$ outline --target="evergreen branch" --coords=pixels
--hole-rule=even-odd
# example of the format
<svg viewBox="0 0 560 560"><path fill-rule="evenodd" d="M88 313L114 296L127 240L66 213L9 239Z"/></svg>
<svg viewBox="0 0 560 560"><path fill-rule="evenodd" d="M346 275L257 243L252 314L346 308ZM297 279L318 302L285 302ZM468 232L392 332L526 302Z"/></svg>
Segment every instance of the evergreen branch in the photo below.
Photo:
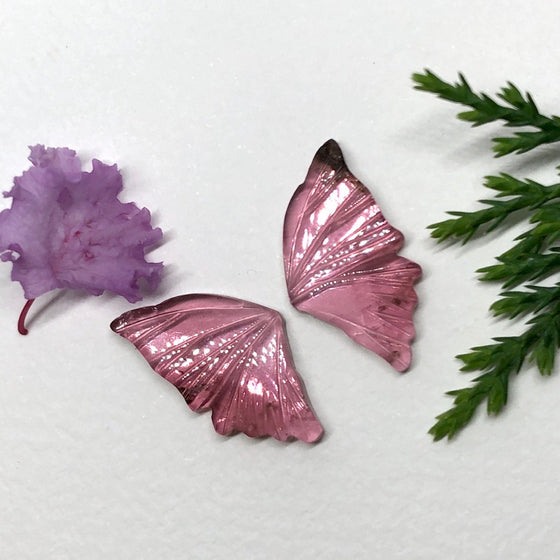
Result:
<svg viewBox="0 0 560 560"><path fill-rule="evenodd" d="M460 371L479 371L483 374L473 380L475 385L446 393L454 398L454 407L437 416L437 421L429 431L436 441L446 437L450 439L461 429L466 426L480 405L486 400L488 415L497 415L507 403L510 375L518 373L526 359L536 362L541 375L550 375L554 365L556 350L560 343L560 300L556 292L548 304L536 306L547 309L526 323L529 327L521 336L494 338L495 344L472 348L470 353L457 356L464 364ZM510 296L515 299L522 296Z"/></svg>
<svg viewBox="0 0 560 560"><path fill-rule="evenodd" d="M517 238L518 243L497 258L499 264L478 269L477 272L482 273L480 280L485 281L503 281L503 288L508 289L528 281L533 282L541 280L560 270L560 247L552 246L560 237L560 207L555 205L544 206L534 214L529 222L539 224Z"/></svg>
<svg viewBox="0 0 560 560"><path fill-rule="evenodd" d="M452 211L447 213L457 218L442 221L428 226L432 230L431 235L440 242L451 238L455 240L462 239L464 244L470 240L479 229L487 233L497 228L507 218L520 210L535 210L549 202L560 197L560 184L545 186L529 179L523 181L506 174L502 174L498 176L487 176L485 182L485 187L499 192L494 199L478 201L488 206L486 208L472 212L464 212ZM535 220L541 221L548 214L539 214Z"/></svg>
<svg viewBox="0 0 560 560"><path fill-rule="evenodd" d="M436 94L440 98L469 107L471 110L459 113L458 118L478 126L496 121L504 121L507 127L521 127L530 126L538 130L529 132L516 132L510 137L499 137L493 139L494 144L493 149L497 158L512 153L524 153L540 145L560 141L560 118L556 116L547 117L540 113L532 97L528 93L524 96L516 86L510 82L496 95L504 103L497 102L488 95L475 93L463 75L459 73L459 81L454 83L446 82L427 69L422 73L415 73L412 77L416 89Z"/></svg>
<svg viewBox="0 0 560 560"><path fill-rule="evenodd" d="M554 206L550 205L537 210L528 222L539 224L516 238L517 243L496 259L501 262L511 262L516 261L521 262L535 254L543 254L543 251L557 242L560 238L560 206ZM551 251L557 250L552 247Z"/></svg>
<svg viewBox="0 0 560 560"><path fill-rule="evenodd" d="M453 218L428 226L432 236L440 241L447 240L468 242L477 232L486 233L496 229L510 217L524 210L531 228L516 238L512 247L497 258L497 264L479 269L481 281L501 281L505 290L490 308L495 316L511 319L521 316L529 316L525 330L520 336L495 338L492 344L472 348L469 353L457 356L463 363L462 372L480 372L470 387L448 392L454 399L452 408L439 415L430 432L436 440L450 438L469 423L479 406L485 402L489 416L499 414L507 402L510 378L528 361L534 362L542 375L551 375L557 350L560 346L560 281L553 286L538 286L532 284L560 271L560 183L545 186L529 179L522 180L503 174L486 178L485 186L495 191L494 198L479 201L485 206L474 212L448 212ZM540 145L560 141L560 117L547 117L540 113L532 97L510 83L499 92L496 100L485 94L475 94L462 74L457 83L447 83L427 69L423 74L413 74L416 89L434 93L444 99L466 106L471 109L457 116L475 126L501 120L507 127L531 127L535 130L514 132L513 136L495 138L493 148L497 156L528 151ZM509 289L524 283L524 289L515 291Z"/></svg>
<svg viewBox="0 0 560 560"><path fill-rule="evenodd" d="M503 288L508 289L519 285L525 282L535 282L545 278L560 270L560 258L559 247L552 252L547 254L526 254L517 259L510 260L498 257L502 264L493 265L481 268L475 271L482 274L479 279L483 281L498 281L503 282Z"/></svg>
<svg viewBox="0 0 560 560"><path fill-rule="evenodd" d="M553 287L536 286L530 285L526 287L531 291L507 291L500 294L502 298L493 303L490 307L495 316L502 316L513 319L520 315L540 312L546 307L551 305L555 300L560 301L560 282Z"/></svg>
<svg viewBox="0 0 560 560"><path fill-rule="evenodd" d="M541 145L558 142L560 139L560 126L558 126L558 130L545 130L533 132L514 132L513 137L498 137L491 139L494 143L492 148L495 153L496 157L501 157L512 153L523 154ZM560 125L560 121L558 121L558 125ZM558 119L558 117L553 118Z"/></svg>

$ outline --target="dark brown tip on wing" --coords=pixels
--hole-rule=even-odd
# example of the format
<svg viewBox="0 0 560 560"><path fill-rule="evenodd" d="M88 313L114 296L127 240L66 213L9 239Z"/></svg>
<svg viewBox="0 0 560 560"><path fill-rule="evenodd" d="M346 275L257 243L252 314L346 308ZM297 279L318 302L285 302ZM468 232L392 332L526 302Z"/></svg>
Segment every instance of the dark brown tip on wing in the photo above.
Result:
<svg viewBox="0 0 560 560"><path fill-rule="evenodd" d="M120 334L120 332L126 324L126 322L125 315L123 314L111 322L110 327L115 333Z"/></svg>
<svg viewBox="0 0 560 560"><path fill-rule="evenodd" d="M331 139L322 145L315 155L315 160L320 161L329 165L335 168L344 165L344 161L342 152L338 144L335 140Z"/></svg>

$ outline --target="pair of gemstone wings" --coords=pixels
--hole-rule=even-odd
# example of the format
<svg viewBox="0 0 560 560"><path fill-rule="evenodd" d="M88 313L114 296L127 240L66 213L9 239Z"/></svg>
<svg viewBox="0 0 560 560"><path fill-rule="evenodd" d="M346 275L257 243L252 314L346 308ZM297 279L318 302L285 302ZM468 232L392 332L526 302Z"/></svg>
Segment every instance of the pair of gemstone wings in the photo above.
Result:
<svg viewBox="0 0 560 560"><path fill-rule="evenodd" d="M298 309L338 327L358 343L378 354L399 371L407 370L411 359L410 343L415 334L412 318L417 299L413 286L421 273L419 265L397 255L403 243L403 235L388 223L368 189L349 172L337 142L330 140L317 151L304 182L294 193L285 215L283 247L286 282L291 303ZM195 294L175 297L158 305L129 311L114 321L111 328L136 346L154 370L177 388L193 411L212 410L212 421L217 432L225 435L240 431L252 437L272 436L283 442L293 437L310 443L319 440L324 431L314 414L292 360L281 315L274 310L242 300L214 295Z"/></svg>

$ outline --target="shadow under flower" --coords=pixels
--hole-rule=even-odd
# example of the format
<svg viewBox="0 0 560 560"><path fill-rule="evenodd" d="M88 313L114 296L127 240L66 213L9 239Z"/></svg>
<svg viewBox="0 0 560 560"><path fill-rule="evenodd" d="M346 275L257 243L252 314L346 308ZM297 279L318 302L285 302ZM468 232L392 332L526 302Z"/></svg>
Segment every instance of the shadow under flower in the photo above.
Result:
<svg viewBox="0 0 560 560"><path fill-rule="evenodd" d="M84 291L64 289L54 291L50 297L43 297L35 303L33 310L26 321L27 328L30 329L45 316L49 316L50 319L56 318L63 315L67 310L68 304L78 303L92 296ZM65 305L60 305L61 300L65 300Z"/></svg>

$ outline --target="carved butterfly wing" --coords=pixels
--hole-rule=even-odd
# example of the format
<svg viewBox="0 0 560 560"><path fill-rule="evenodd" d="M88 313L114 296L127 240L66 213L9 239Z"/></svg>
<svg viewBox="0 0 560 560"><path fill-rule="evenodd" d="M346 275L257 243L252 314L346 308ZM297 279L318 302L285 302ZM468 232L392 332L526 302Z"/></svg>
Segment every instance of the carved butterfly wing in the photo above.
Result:
<svg viewBox="0 0 560 560"><path fill-rule="evenodd" d="M304 183L296 190L287 209L284 226L284 263L288 291L292 304L298 309L339 327L355 341L378 354L400 371L407 370L411 360L410 343L415 334L412 315L417 303L417 295L412 287L422 272L419 265L397 254L403 243L403 234L388 223L368 189L348 170L338 144L330 139L317 152Z"/></svg>
<svg viewBox="0 0 560 560"><path fill-rule="evenodd" d="M252 437L271 436L283 442L292 437L311 443L321 437L323 430L306 399L300 379L293 365L281 315L274 310L241 300L219 296L197 294L176 297L155 306L141 308L125 313L111 324L112 329L135 345L155 371L171 383L180 391L190 408L195 411L212 410L212 421L217 432L224 435L240 431Z"/></svg>

